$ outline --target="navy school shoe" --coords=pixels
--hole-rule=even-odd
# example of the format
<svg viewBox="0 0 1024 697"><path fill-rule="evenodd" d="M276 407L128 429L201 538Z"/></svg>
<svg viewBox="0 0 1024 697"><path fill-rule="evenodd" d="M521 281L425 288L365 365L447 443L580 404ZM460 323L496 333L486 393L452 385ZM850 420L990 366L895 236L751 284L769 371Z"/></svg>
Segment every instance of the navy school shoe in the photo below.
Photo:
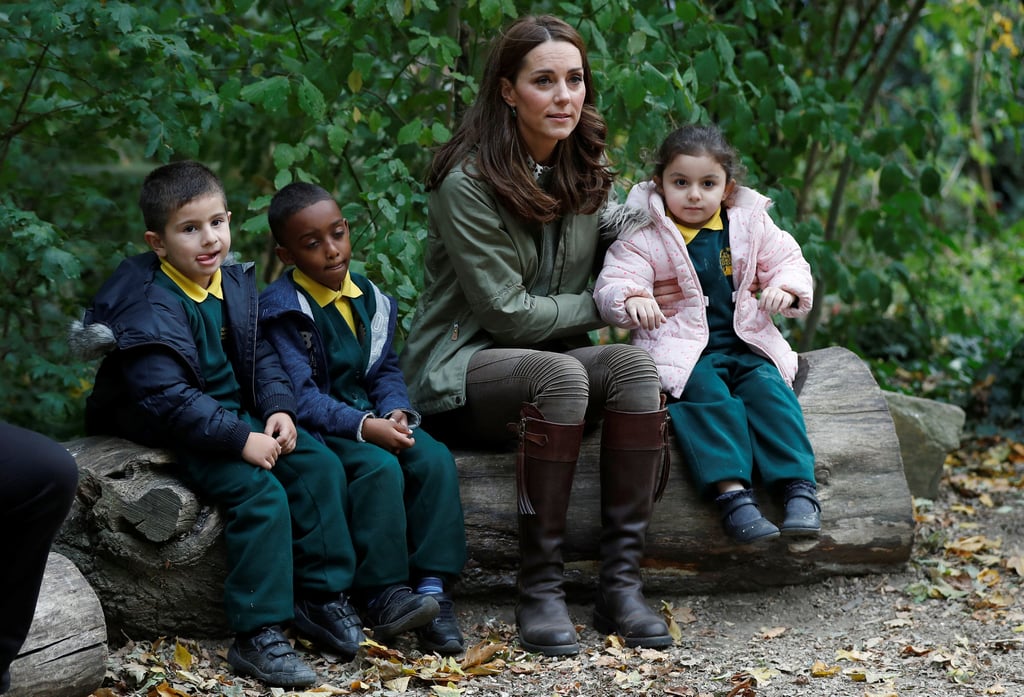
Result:
<svg viewBox="0 0 1024 697"><path fill-rule="evenodd" d="M339 654L345 661L353 659L361 645L366 639L362 629L362 622L357 612L346 595L342 593L338 597L327 602L315 602L308 599L299 600L294 607L294 627L307 637Z"/></svg>
<svg viewBox="0 0 1024 697"><path fill-rule="evenodd" d="M821 507L816 494L817 489L815 483L804 480L793 480L786 485L784 494L785 516L780 528L782 536L815 536L820 532L821 526L820 517Z"/></svg>
<svg viewBox="0 0 1024 697"><path fill-rule="evenodd" d="M416 629L417 635L423 652L435 652L442 655L452 655L462 653L464 649L464 637L459 627L452 599L446 592L438 594L430 594L436 601L439 607L439 613L431 622Z"/></svg>
<svg viewBox="0 0 1024 697"><path fill-rule="evenodd" d="M438 602L432 595L421 595L414 592L408 586L396 584L389 587L370 600L365 613L367 621L372 630L374 641L384 642L393 637L413 629L429 624L438 616L440 609Z"/></svg>
<svg viewBox="0 0 1024 697"><path fill-rule="evenodd" d="M238 635L227 653L227 661L237 673L253 677L270 686L279 687L303 687L313 685L317 679L316 672L300 659L278 625L265 627L250 635Z"/></svg>
<svg viewBox="0 0 1024 697"><path fill-rule="evenodd" d="M10 687L10 674L9 669L3 672L0 676L0 694L7 692Z"/></svg>
<svg viewBox="0 0 1024 697"><path fill-rule="evenodd" d="M720 511L723 529L736 543L745 544L779 537L781 530L763 516L754 497L754 492L750 489L743 489L727 492L720 495L715 499Z"/></svg>

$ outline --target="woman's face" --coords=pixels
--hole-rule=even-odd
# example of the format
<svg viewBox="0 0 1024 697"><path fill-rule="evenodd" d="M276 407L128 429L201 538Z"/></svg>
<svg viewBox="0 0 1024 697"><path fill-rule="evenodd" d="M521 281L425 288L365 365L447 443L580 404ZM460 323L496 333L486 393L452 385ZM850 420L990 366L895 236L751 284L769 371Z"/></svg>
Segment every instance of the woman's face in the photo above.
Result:
<svg viewBox="0 0 1024 697"><path fill-rule="evenodd" d="M514 83L502 77L501 93L507 104L515 109L517 128L531 156L536 163L546 164L558 142L568 137L578 124L586 94L583 61L580 51L572 43L550 40L538 45L527 53Z"/></svg>

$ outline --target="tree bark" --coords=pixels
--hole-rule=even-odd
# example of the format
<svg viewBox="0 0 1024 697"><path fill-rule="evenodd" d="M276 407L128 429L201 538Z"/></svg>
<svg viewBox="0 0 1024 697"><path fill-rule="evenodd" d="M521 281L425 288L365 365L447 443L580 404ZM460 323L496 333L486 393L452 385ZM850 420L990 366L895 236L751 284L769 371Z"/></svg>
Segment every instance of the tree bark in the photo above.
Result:
<svg viewBox="0 0 1024 697"><path fill-rule="evenodd" d="M823 506L821 535L816 539L780 540L739 548L723 534L713 504L697 497L676 449L672 448L672 471L665 495L656 507L648 535L644 571L648 593L744 590L816 581L829 576L885 572L901 566L909 559L914 529L910 494L903 471L897 436L882 393L863 361L845 349L829 348L802 354L796 388L816 457L816 477ZM85 573L103 600L109 623L130 635L176 634L197 637L222 635L227 631L219 596L225 569L221 518L216 510L201 503L175 478L170 455L115 439L87 438L68 444L81 469L81 496L59 542ZM513 588L518 552L513 452L457 452L470 558L461 583L462 593ZM600 435L595 431L586 436L571 497L566 549L569 589L593 588L600 530L598 457ZM780 520L782 507L764 492L758 492L768 518Z"/></svg>
<svg viewBox="0 0 1024 697"><path fill-rule="evenodd" d="M86 697L101 685L106 671L107 633L100 601L84 577L70 560L59 554L50 553L30 631L18 656L11 666L11 688L5 697Z"/></svg>

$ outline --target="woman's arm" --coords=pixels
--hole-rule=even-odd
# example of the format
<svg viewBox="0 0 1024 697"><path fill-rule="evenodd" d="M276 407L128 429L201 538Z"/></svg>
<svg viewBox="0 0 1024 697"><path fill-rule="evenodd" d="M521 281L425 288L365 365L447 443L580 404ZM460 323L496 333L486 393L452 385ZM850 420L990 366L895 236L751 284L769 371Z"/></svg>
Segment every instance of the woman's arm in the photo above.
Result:
<svg viewBox="0 0 1024 697"><path fill-rule="evenodd" d="M533 254L522 246L533 240L516 240L517 231L507 229L496 201L487 187L457 170L450 173L430 199L430 217L446 248L463 292L482 327L500 343L508 345L525 345L578 334L603 326L589 290L540 296L531 294L526 285L523 254ZM598 241L595 221L592 249L578 251L577 257L567 263L584 263L589 270Z"/></svg>

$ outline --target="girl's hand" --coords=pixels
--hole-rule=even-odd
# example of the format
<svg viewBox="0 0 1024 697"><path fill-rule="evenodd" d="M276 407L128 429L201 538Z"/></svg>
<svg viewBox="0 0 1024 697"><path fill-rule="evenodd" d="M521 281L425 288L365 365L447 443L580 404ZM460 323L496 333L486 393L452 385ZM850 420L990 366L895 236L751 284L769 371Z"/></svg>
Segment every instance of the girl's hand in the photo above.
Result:
<svg viewBox="0 0 1024 697"><path fill-rule="evenodd" d="M796 296L789 292L776 287L769 287L762 290L761 294L758 300L758 307L770 313L777 313L788 307L792 306L796 300Z"/></svg>
<svg viewBox="0 0 1024 697"><path fill-rule="evenodd" d="M646 330L651 330L656 329L666 321L666 317L660 308L658 302L653 299L642 296L633 296L626 299L624 304L628 316Z"/></svg>

